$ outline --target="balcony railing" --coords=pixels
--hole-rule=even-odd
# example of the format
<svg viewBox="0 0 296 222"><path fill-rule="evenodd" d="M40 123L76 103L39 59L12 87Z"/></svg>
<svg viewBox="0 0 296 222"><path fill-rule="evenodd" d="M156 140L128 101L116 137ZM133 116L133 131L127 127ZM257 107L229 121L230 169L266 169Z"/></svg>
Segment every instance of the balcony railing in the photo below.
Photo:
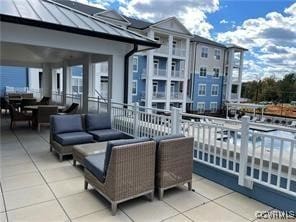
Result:
<svg viewBox="0 0 296 222"><path fill-rule="evenodd" d="M238 94L236 93L232 93L231 95L231 99L238 99Z"/></svg>
<svg viewBox="0 0 296 222"><path fill-rule="evenodd" d="M172 53L172 54L176 56L185 57L186 55L186 49L180 48L173 48Z"/></svg>
<svg viewBox="0 0 296 222"><path fill-rule="evenodd" d="M153 76L156 77L166 77L167 75L167 69L154 69L153 72ZM145 79L147 77L147 73L146 69L143 69L143 71L141 77L143 79Z"/></svg>
<svg viewBox="0 0 296 222"><path fill-rule="evenodd" d="M171 92L171 99L176 100L182 100L183 98L183 93L179 92Z"/></svg>
<svg viewBox="0 0 296 222"><path fill-rule="evenodd" d="M155 49L155 53L158 53L168 55L169 53L169 49L168 45L163 44L162 46L161 44L161 47L157 49Z"/></svg>
<svg viewBox="0 0 296 222"><path fill-rule="evenodd" d="M152 99L157 100L161 99L165 99L166 97L166 93L164 92L153 92L152 95ZM145 97L146 95L147 94L143 91L141 94L141 98L143 99L147 98Z"/></svg>
<svg viewBox="0 0 296 222"><path fill-rule="evenodd" d="M184 78L184 70L174 70L173 72L172 70L171 76L174 78Z"/></svg>
<svg viewBox="0 0 296 222"><path fill-rule="evenodd" d="M167 69L154 69L154 76L161 77L166 77L167 75Z"/></svg>

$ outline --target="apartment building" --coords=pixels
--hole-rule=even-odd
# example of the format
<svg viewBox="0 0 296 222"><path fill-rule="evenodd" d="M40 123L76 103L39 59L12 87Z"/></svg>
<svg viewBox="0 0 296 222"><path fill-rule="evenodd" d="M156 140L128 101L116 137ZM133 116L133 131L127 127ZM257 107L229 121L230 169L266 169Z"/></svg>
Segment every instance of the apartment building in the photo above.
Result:
<svg viewBox="0 0 296 222"><path fill-rule="evenodd" d="M189 65L189 51L191 35L190 33L176 18L172 17L156 23L144 23L145 27L141 29L132 27L132 29L146 35L163 45L157 50L151 50L144 54L138 53L133 58L133 64L132 101L137 102L148 107L169 110L172 106L181 108L185 111L187 99L187 84Z"/></svg>
<svg viewBox="0 0 296 222"><path fill-rule="evenodd" d="M222 109L225 102L240 102L240 96L242 81L243 57L245 49L234 45L227 46L205 38L196 35L191 39L190 50L190 71L188 85L188 94L192 101L192 103L187 105L187 111L201 113L217 113Z"/></svg>

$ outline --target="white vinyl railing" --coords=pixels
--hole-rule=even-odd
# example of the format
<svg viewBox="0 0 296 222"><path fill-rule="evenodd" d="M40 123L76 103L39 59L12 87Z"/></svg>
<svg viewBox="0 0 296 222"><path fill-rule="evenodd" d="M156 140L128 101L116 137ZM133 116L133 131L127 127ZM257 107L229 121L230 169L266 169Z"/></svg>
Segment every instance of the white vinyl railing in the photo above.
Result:
<svg viewBox="0 0 296 222"><path fill-rule="evenodd" d="M238 176L239 178L239 185L251 188L254 182L261 184L286 193L296 196L296 156L295 152L296 137L296 130L284 127L273 126L249 122L249 117L243 117L241 121L228 120L187 114L183 114L180 131L185 135L194 137L194 160L211 166ZM282 135L284 134L290 135L290 137ZM271 135L270 132L276 132Z"/></svg>
<svg viewBox="0 0 296 222"><path fill-rule="evenodd" d="M150 137L168 135L172 133L172 126L173 120L172 122L171 116L168 116L157 114L157 109L151 109L143 108L138 106L124 105L120 103L116 103L112 102L111 108L112 124L114 128L125 132L136 137Z"/></svg>
<svg viewBox="0 0 296 222"><path fill-rule="evenodd" d="M55 104L63 104L63 93L61 92L56 91L52 91L51 101Z"/></svg>
<svg viewBox="0 0 296 222"><path fill-rule="evenodd" d="M160 48L156 49L155 48L155 53L166 54L170 53L169 52L169 48L168 45L164 44L162 44Z"/></svg>
<svg viewBox="0 0 296 222"><path fill-rule="evenodd" d="M97 113L102 112L110 112L112 121L113 128L120 130L136 137L152 137L180 133L194 138L194 161L199 162L229 173L238 176L238 184L252 189L254 182L274 189L296 197L296 128L289 128L281 126L256 123L250 122L249 117L244 116L241 121L218 118L192 114L182 113L180 109L174 108L170 111L142 107L137 104L133 105L128 105L120 103L103 101L95 97L89 97L89 110ZM79 98L68 99L74 101Z"/></svg>
<svg viewBox="0 0 296 222"><path fill-rule="evenodd" d="M171 76L173 77L171 78L184 78L184 70L172 70Z"/></svg>
<svg viewBox="0 0 296 222"><path fill-rule="evenodd" d="M186 56L186 49L182 48L179 48L177 47L172 49L174 50L172 51L173 55L184 57Z"/></svg>

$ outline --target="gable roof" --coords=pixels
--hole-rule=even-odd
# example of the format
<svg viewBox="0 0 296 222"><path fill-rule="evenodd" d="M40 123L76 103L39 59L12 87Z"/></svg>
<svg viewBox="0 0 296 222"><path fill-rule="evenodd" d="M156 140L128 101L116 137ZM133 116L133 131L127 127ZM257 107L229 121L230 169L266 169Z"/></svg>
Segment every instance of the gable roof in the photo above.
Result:
<svg viewBox="0 0 296 222"><path fill-rule="evenodd" d="M12 0L8 1L1 1L0 14L0 21L45 28L50 29L84 35L106 39L151 47L156 48L161 46L159 44L147 37L132 31L117 26L95 17L89 15L82 12L49 0Z"/></svg>
<svg viewBox="0 0 296 222"><path fill-rule="evenodd" d="M126 18L115 11L113 10L107 10L94 14L94 16L100 16L104 17L108 19L115 20L128 24L130 24L130 23Z"/></svg>
<svg viewBox="0 0 296 222"><path fill-rule="evenodd" d="M182 23L175 17L169 17L169 18L162 20L151 25L150 27L155 27L179 33L187 35L192 35ZM170 29L166 26L168 25L172 27L172 29ZM178 28L179 30L176 29Z"/></svg>
<svg viewBox="0 0 296 222"><path fill-rule="evenodd" d="M211 40L197 35L194 35L192 39L191 38L191 42L198 42L210 45L212 45L223 48L227 48L226 46L222 44Z"/></svg>

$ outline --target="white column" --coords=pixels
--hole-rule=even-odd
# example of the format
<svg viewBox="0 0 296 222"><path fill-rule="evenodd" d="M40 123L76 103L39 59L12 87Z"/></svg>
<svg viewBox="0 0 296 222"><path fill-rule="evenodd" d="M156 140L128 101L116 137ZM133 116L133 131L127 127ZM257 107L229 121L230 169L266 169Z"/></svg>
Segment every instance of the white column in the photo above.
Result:
<svg viewBox="0 0 296 222"><path fill-rule="evenodd" d="M241 96L242 82L242 77L243 67L244 51L241 51L240 54L240 58L239 73L239 78L238 93L238 103L240 103Z"/></svg>
<svg viewBox="0 0 296 222"><path fill-rule="evenodd" d="M67 62L64 62L63 65L63 75L62 79L63 81L62 85L63 91L63 104L66 105L66 94L71 93L72 91L72 86L71 86L72 84L71 69L68 65Z"/></svg>
<svg viewBox="0 0 296 222"><path fill-rule="evenodd" d="M124 96L123 98L124 90L124 72L123 74L124 66L124 56L120 55L113 55L111 62L112 60L112 62L110 66L108 66L110 70L108 71L112 73L111 75L112 77L112 88L111 86L112 92L112 100L115 102L123 103Z"/></svg>
<svg viewBox="0 0 296 222"><path fill-rule="evenodd" d="M50 97L51 97L52 91L52 68L50 64L46 63L47 64L43 64L43 69L42 80L42 84L43 96Z"/></svg>
<svg viewBox="0 0 296 222"><path fill-rule="evenodd" d="M228 64L228 74L227 78L226 95L226 100L231 101L231 97L232 83L233 68L234 64L234 49L230 49L229 51Z"/></svg>
<svg viewBox="0 0 296 222"><path fill-rule="evenodd" d="M183 103L182 108L183 112L186 112L186 108L187 94L187 87L189 75L189 55L190 43L190 39L186 39L186 56L184 72L184 76L183 91Z"/></svg>
<svg viewBox="0 0 296 222"><path fill-rule="evenodd" d="M87 113L88 111L88 101L89 93L91 90L89 89L91 86L90 82L92 78L91 77L93 74L93 65L91 62L91 57L89 54L85 59L83 63L83 78L82 76L83 81L83 85L82 102L82 109L83 113Z"/></svg>
<svg viewBox="0 0 296 222"><path fill-rule="evenodd" d="M153 84L153 76L154 68L153 61L154 57L153 56L153 51L155 50L149 50L147 53L147 70L146 81L145 98L145 106L149 108L152 108L152 102ZM152 39L154 39L154 31L150 30L149 29L148 36Z"/></svg>
<svg viewBox="0 0 296 222"><path fill-rule="evenodd" d="M52 91L56 93L57 91L57 69L53 69L52 72Z"/></svg>
<svg viewBox="0 0 296 222"><path fill-rule="evenodd" d="M170 109L171 91L171 79L172 59L173 41L173 36L171 35L169 35L168 44L169 50L169 54L167 62L167 73L166 90L166 100L165 109L168 110Z"/></svg>
<svg viewBox="0 0 296 222"><path fill-rule="evenodd" d="M128 79L129 77L128 88L128 104L132 104L132 90L133 74L133 56L130 56L129 58L128 71L129 69L128 77L129 75Z"/></svg>

